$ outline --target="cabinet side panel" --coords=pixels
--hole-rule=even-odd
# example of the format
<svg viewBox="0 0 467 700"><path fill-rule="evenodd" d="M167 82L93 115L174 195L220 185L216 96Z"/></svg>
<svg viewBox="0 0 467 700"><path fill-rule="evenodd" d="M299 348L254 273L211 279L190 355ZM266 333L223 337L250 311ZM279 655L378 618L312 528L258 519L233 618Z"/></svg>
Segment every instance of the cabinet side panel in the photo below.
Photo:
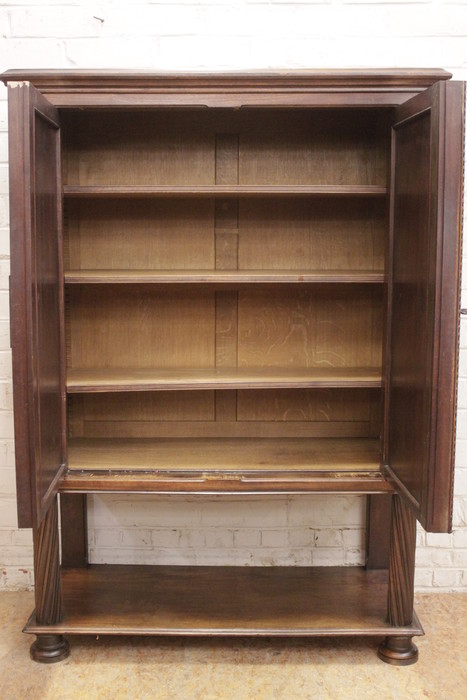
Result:
<svg viewBox="0 0 467 700"><path fill-rule="evenodd" d="M455 437L460 307L460 273L461 255L464 129L465 83L449 82L446 86L446 108L444 142L444 158L440 165L443 186L440 192L440 216L444 233L442 241L441 259L439 264L440 288L439 316L440 320L439 337L439 356L437 372L438 391L436 405L436 446L434 466L427 485L427 526L430 531L441 532L451 531L452 525Z"/></svg>
<svg viewBox="0 0 467 700"><path fill-rule="evenodd" d="M410 502L423 526L429 531L445 532L451 529L454 440L458 341L460 231L460 211L462 176L463 87L461 83L442 83L410 100L397 111L393 134L392 216L393 220L393 268L391 358L389 393L388 464L397 484Z"/></svg>
<svg viewBox="0 0 467 700"><path fill-rule="evenodd" d="M56 478L57 470L63 462L62 451L62 380L60 311L61 305L60 295L61 275L59 252L59 239L61 226L59 169L56 155L60 150L58 125L45 114L34 107L33 121L34 125L33 157L34 161L33 183L34 201L32 240L33 320L32 324L34 361L33 366L33 380L36 435L35 458L37 512L46 515L50 488Z"/></svg>
<svg viewBox="0 0 467 700"><path fill-rule="evenodd" d="M29 210L25 166L25 154L28 144L23 134L26 96L24 90L10 87L8 92L9 118L10 204L10 254L11 258L10 299L10 317L14 398L15 448L17 492L18 525L25 528L32 526L32 498L30 444L30 427L28 403L28 381L27 306L28 302L26 292L26 220Z"/></svg>
<svg viewBox="0 0 467 700"><path fill-rule="evenodd" d="M413 120L394 130L396 160L394 166L394 224L393 309L392 324L389 447L389 459L391 468L420 506L423 492L423 477L429 457L430 412L434 310L434 259L433 242L428 239L427 232L430 226L430 143L432 110L423 112Z"/></svg>
<svg viewBox="0 0 467 700"><path fill-rule="evenodd" d="M64 387L62 374L61 287L62 278L61 259L61 191L59 157L60 146L59 114L32 85L25 83L10 85L10 134L12 273L11 315L15 405L15 430L17 461L19 526L39 526L55 496L57 484L63 470Z"/></svg>

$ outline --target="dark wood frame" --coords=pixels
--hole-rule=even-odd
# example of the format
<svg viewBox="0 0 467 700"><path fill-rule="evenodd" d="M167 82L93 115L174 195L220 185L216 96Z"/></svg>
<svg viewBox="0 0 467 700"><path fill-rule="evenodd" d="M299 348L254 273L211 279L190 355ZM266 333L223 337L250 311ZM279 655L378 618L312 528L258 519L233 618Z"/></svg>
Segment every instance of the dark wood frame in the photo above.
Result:
<svg viewBox="0 0 467 700"><path fill-rule="evenodd" d="M423 632L413 610L413 590L416 516L431 531L449 531L451 526L459 303L462 171L463 87L443 70L305 71L216 75L126 72L15 70L1 76L9 88L11 227L11 307L19 525L34 528L36 608L24 631L38 635L30 653L35 660L52 663L68 656L64 633L333 635L361 634L386 636L378 655L386 662L403 665L416 661L418 653L410 638ZM212 475L209 479L164 475L67 472L66 460L63 268L61 262L61 202L58 196L56 224L59 298L56 310L61 344L61 373L57 380L61 397L60 458L46 492L38 487L42 465L36 442L42 419L34 392L34 341L33 304L35 285L33 253L35 230L34 133L30 131L37 109L58 129L59 110L99 107L177 108L182 107L288 107L378 108L392 114L393 129L431 110L430 173L431 268L419 284L426 285L431 320L426 339L432 369L428 397L429 442L424 467L421 499L392 467L388 430L391 423L393 377L391 331L399 321L393 313L393 280L398 276L392 251L397 234L395 227L397 137L393 137L390 230L387 281L388 314L386 364L385 446L381 472L350 472L338 479L326 472L277 474L265 471L250 475ZM85 619L80 611L88 584L94 586L97 595L105 598L105 581L132 580L130 567L87 567L86 496L88 492L233 494L316 493L367 493L367 575L349 574L346 579L357 600L370 596L382 600L376 588L388 580L387 618L376 625L370 617L354 625L349 617L356 599L348 599L340 623L333 625L325 615L332 601L329 596L312 612L326 621L301 626L298 614L288 626L274 617L249 627L239 620L238 626L220 617L211 624L206 616L199 625L173 623L168 626L153 620L129 624L108 610ZM188 196L248 196L248 188L222 184L206 188L155 187L87 188L86 196L179 196L182 190ZM290 187L280 193L306 196L336 194L382 196L386 188ZM271 572L272 591L286 591L287 576L293 588L296 584L296 571ZM60 496L62 527L62 567L59 563L57 492ZM226 569L220 587L228 589L238 584L237 574ZM219 285L237 284L234 274L218 278ZM67 197L83 195L85 189L65 188ZM172 582L176 572L159 569L162 577ZM339 577L330 571L325 589ZM265 187L263 195L274 196L278 189ZM196 572L189 570L182 572L189 582ZM193 602L193 610L198 613L205 603ZM252 580L265 574L260 570L251 572ZM152 585L140 573L150 595ZM137 619L141 611L136 604L133 612ZM73 603L70 590L79 591ZM237 612L234 605L227 612L232 616ZM61 154L58 142L55 163ZM67 282L80 283L71 275ZM375 282L362 276L361 282Z"/></svg>

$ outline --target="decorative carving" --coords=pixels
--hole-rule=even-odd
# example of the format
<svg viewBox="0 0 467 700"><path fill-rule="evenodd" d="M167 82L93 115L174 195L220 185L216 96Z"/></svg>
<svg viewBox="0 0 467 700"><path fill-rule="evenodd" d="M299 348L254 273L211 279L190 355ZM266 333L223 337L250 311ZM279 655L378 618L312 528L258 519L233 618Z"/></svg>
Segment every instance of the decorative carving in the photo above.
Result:
<svg viewBox="0 0 467 700"><path fill-rule="evenodd" d="M389 624L400 627L411 625L413 618L414 582L416 535L416 522L415 517L399 496L395 495L392 502L391 533L389 561L388 612ZM418 649L412 642L410 636L386 637L384 644L379 647L378 655L383 661L395 665L408 665L416 662L418 658Z"/></svg>
<svg viewBox="0 0 467 700"><path fill-rule="evenodd" d="M61 607L61 586L59 556L58 513L57 497L55 498L38 529L34 530L34 556L36 619L38 624L45 625L51 625L60 621L62 612ZM54 634L40 634L30 648L31 659L44 663L52 663L63 660L69 655L69 645L62 635Z"/></svg>
<svg viewBox="0 0 467 700"><path fill-rule="evenodd" d="M415 517L399 496L393 496L389 564L388 615L390 624L396 626L405 626L412 624L413 614L414 580L416 534L416 522Z"/></svg>
<svg viewBox="0 0 467 700"><path fill-rule="evenodd" d="M36 616L37 622L44 625L53 624L61 620L61 589L59 557L58 514L57 499L55 499L52 504L38 529L34 531L34 561Z"/></svg>

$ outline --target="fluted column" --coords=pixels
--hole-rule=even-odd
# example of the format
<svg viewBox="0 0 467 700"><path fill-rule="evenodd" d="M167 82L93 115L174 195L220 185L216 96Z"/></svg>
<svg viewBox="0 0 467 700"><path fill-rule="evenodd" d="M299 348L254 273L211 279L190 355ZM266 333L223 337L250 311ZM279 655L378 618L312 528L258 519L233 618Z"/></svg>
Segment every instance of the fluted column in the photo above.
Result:
<svg viewBox="0 0 467 700"><path fill-rule="evenodd" d="M389 559L388 610L388 622L395 627L405 627L411 624L413 620L415 558L416 538L416 519L412 512L405 504L401 497L394 495L392 503L390 548ZM411 636L403 635L399 636L389 636L380 647L378 654L382 660L395 665L408 665L416 662L418 658L418 649L412 642Z"/></svg>
<svg viewBox="0 0 467 700"><path fill-rule="evenodd" d="M40 526L33 532L34 551L36 622L40 625L54 625L60 621L62 613L61 580L60 575L58 521L58 510L57 499L55 498ZM31 645L31 658L42 663L51 663L62 660L68 656L69 650L68 642L60 634L39 634L36 641Z"/></svg>

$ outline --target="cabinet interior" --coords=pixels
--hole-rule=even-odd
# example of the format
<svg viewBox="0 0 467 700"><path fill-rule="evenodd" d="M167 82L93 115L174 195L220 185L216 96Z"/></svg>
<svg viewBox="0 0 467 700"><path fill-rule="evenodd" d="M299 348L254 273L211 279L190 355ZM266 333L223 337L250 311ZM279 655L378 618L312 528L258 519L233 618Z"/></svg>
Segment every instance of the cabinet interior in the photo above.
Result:
<svg viewBox="0 0 467 700"><path fill-rule="evenodd" d="M377 654L388 663L407 666L418 658L411 637L424 633L412 609L417 518L428 533L451 531L458 335L464 86L443 70L402 70L273 72L224 75L99 71L8 71L11 208L11 334L14 384L18 520L20 527L33 527L36 607L24 630L37 636L30 657L48 663L67 658L68 645L62 634L351 635L385 636ZM328 568L312 552L312 567L88 566L87 495L98 493L192 495L358 494L367 496L366 567Z"/></svg>
<svg viewBox="0 0 467 700"><path fill-rule="evenodd" d="M143 110L63 110L63 147L65 319L69 469L198 472L303 471L379 471L382 441L388 228L389 112L382 109L151 109Z"/></svg>

